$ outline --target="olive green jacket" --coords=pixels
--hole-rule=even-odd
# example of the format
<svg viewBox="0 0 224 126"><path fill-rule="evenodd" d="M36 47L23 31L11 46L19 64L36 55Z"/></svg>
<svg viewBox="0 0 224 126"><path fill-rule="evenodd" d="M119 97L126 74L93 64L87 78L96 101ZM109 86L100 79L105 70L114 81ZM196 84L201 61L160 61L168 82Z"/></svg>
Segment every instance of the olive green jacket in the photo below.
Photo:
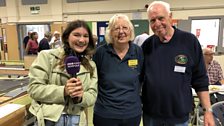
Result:
<svg viewBox="0 0 224 126"><path fill-rule="evenodd" d="M30 68L29 74L30 80L29 79L28 93L33 100L29 109L31 113L37 117L38 123L39 126L44 126L44 119L46 119L57 122L63 111L64 112L74 115L80 115L80 112L86 108L93 105L95 103L97 95L97 80L98 82L96 66L94 62L90 60L89 61L91 65L94 69L94 73L92 77L90 77L90 72L88 71L81 65L79 73L77 73L77 77L81 80L84 92L83 97L81 103L75 104L71 101L73 100L69 97L64 97L64 87L68 79L71 78L69 74L67 74L66 70L61 70L57 64L62 57L64 53L63 48L57 48L59 49L44 50L39 53L38 56L32 64Z"/></svg>

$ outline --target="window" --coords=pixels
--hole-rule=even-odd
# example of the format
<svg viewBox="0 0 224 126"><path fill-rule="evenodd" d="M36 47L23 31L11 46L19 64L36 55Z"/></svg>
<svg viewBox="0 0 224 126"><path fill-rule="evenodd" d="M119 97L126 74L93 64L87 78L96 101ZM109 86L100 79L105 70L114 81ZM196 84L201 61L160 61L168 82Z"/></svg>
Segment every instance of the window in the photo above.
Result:
<svg viewBox="0 0 224 126"><path fill-rule="evenodd" d="M202 20L192 20L191 30L191 34L192 32L197 37L203 48L209 46L216 46L214 47L218 46L219 30L220 19L204 19Z"/></svg>
<svg viewBox="0 0 224 126"><path fill-rule="evenodd" d="M6 5L6 0L0 0L0 7L5 7Z"/></svg>
<svg viewBox="0 0 224 126"><path fill-rule="evenodd" d="M104 0L67 0L67 3L71 3L84 2L91 2L102 1L106 1Z"/></svg>
<svg viewBox="0 0 224 126"><path fill-rule="evenodd" d="M202 46L202 48L209 47L213 49L217 54L221 54L224 53L224 16L202 16L198 17L190 17L189 19L191 22L191 33L192 33L197 37L199 41Z"/></svg>
<svg viewBox="0 0 224 126"><path fill-rule="evenodd" d="M48 0L22 0L22 5L30 5L43 4L47 4L48 2Z"/></svg>

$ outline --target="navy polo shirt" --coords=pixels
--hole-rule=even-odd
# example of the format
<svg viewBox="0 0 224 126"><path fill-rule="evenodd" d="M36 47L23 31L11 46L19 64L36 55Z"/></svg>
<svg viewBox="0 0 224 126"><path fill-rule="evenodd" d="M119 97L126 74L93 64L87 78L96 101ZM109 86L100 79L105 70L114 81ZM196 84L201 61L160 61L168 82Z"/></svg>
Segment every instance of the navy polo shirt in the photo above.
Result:
<svg viewBox="0 0 224 126"><path fill-rule="evenodd" d="M135 117L141 114L141 109L140 90L141 85L140 84L140 75L143 64L143 56L142 49L136 45L130 42L129 45L129 49L125 57L121 60L114 50L111 44L106 44L98 48L95 55L94 54L93 59L97 65L98 77L98 95L96 103L94 109L94 114L107 118L120 119L125 119Z"/></svg>

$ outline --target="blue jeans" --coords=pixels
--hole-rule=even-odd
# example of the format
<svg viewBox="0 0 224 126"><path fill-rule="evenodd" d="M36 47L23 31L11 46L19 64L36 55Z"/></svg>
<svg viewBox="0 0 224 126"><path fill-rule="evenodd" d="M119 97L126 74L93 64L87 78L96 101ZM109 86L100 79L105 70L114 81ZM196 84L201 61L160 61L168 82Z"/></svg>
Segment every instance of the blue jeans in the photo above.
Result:
<svg viewBox="0 0 224 126"><path fill-rule="evenodd" d="M80 116L76 115L72 115L62 114L58 121L56 122L54 122L49 120L45 120L45 126L79 126ZM38 126L38 122L37 121L34 125L34 126Z"/></svg>
<svg viewBox="0 0 224 126"><path fill-rule="evenodd" d="M175 124L171 124L166 122L166 121L158 119L156 120L145 114L143 114L143 126L188 126L188 121L184 122L185 123Z"/></svg>
<svg viewBox="0 0 224 126"><path fill-rule="evenodd" d="M61 116L58 121L58 123L57 121L55 126L78 126L79 124L80 116L70 115L63 114L62 116L61 114Z"/></svg>

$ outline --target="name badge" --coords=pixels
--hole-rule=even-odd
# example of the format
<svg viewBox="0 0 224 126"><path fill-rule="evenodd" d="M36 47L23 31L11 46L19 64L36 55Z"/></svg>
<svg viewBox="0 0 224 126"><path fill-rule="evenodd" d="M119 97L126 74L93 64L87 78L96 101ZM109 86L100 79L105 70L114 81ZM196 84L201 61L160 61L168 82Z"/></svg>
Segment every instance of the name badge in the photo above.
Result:
<svg viewBox="0 0 224 126"><path fill-rule="evenodd" d="M138 65L138 60L136 59L131 59L133 60L128 60L128 66L130 67L133 66L131 67L136 66Z"/></svg>
<svg viewBox="0 0 224 126"><path fill-rule="evenodd" d="M185 73L186 67L180 66L175 66L174 68L174 72Z"/></svg>

